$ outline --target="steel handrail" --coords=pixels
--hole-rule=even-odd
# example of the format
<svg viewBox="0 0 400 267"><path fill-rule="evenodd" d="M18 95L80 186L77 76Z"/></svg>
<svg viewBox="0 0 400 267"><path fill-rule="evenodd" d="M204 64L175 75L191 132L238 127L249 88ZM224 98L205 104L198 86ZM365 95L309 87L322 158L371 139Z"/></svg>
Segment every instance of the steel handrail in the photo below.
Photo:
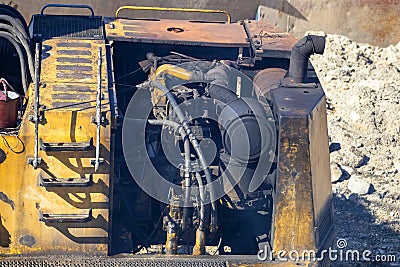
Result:
<svg viewBox="0 0 400 267"><path fill-rule="evenodd" d="M65 4L46 4L41 8L40 15L44 15L44 10L49 7L56 7L69 8L73 8L86 9L90 10L92 18L93 17L95 16L94 11L92 7L88 5L83 5Z"/></svg>
<svg viewBox="0 0 400 267"><path fill-rule="evenodd" d="M131 10L138 10L159 11L168 11L185 12L189 12L210 13L216 13L225 14L227 18L227 23L231 23L231 16L227 11L223 10L202 9L193 9L183 8L163 7L158 7L138 6L122 6L117 9L116 14L116 18L118 18L121 11L126 9Z"/></svg>

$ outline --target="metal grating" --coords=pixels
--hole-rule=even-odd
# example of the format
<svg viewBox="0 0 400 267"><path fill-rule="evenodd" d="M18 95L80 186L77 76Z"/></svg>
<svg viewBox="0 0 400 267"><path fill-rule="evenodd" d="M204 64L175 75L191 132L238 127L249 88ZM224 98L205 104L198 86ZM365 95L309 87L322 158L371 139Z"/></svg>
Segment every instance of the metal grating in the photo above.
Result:
<svg viewBox="0 0 400 267"><path fill-rule="evenodd" d="M323 246L327 239L332 239L333 229L333 224L334 226L333 219L333 208L332 204L329 204L327 208L323 213L322 218L319 224L316 229L316 234L317 246L319 247Z"/></svg>
<svg viewBox="0 0 400 267"><path fill-rule="evenodd" d="M90 258L59 257L55 258L21 258L0 260L0 267L74 267L85 267L90 266L103 267L227 267L226 261L206 258L202 259L169 259L163 258L159 259L155 258L139 258L135 259L131 258L114 258L94 257Z"/></svg>
<svg viewBox="0 0 400 267"><path fill-rule="evenodd" d="M104 39L102 17L69 16L55 15L35 15L33 21L33 38L40 38L44 39L55 38L66 38L89 39Z"/></svg>

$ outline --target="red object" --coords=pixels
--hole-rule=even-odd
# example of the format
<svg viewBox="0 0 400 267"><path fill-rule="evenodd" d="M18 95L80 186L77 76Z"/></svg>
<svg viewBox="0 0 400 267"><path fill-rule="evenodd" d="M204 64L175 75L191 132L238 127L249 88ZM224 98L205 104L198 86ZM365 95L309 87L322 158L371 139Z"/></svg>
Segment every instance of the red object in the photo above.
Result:
<svg viewBox="0 0 400 267"><path fill-rule="evenodd" d="M5 81L1 80L2 86L3 84L4 91L0 91L0 128L15 128L17 125L18 110L19 102L19 97L12 99L9 96L9 92L7 89L7 85Z"/></svg>

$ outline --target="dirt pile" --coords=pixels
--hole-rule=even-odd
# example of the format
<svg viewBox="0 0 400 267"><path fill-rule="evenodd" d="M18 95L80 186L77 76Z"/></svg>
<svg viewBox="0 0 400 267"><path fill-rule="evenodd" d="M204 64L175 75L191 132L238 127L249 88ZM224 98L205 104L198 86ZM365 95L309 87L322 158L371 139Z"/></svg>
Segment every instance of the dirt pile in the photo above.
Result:
<svg viewBox="0 0 400 267"><path fill-rule="evenodd" d="M400 261L400 43L386 48L377 47L366 44L356 43L345 37L336 35L328 35L324 56L313 56L312 61L327 95L329 134L332 178L337 222L338 237L347 239L349 249L368 249L377 254L397 254L397 260Z"/></svg>

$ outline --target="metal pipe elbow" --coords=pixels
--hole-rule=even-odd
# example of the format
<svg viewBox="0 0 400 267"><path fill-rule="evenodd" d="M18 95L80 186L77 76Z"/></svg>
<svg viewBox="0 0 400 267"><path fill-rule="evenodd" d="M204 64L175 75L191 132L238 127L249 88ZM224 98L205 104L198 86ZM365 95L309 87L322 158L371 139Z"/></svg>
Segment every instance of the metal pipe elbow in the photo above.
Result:
<svg viewBox="0 0 400 267"><path fill-rule="evenodd" d="M313 54L323 54L325 47L326 40L325 36L312 35L308 35L303 38L296 43L293 47L291 53L289 69L288 77L295 83L303 83L307 77L307 73L308 63L309 57Z"/></svg>

